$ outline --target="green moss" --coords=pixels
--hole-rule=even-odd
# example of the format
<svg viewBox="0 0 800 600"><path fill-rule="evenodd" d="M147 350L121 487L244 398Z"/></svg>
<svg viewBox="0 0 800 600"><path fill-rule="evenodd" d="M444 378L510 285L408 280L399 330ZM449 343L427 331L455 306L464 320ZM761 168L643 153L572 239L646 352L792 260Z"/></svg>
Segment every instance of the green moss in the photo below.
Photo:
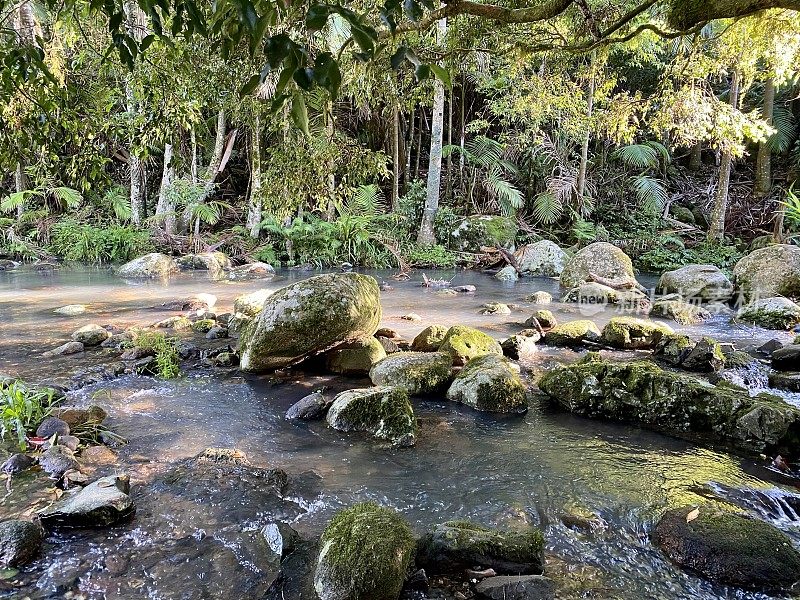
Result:
<svg viewBox="0 0 800 600"><path fill-rule="evenodd" d="M670 214L677 220L684 223L691 224L695 224L695 219L693 214L691 210L685 207L677 205L672 205L670 208Z"/></svg>
<svg viewBox="0 0 800 600"><path fill-rule="evenodd" d="M595 323L589 320L577 320L558 325L550 331L546 333L544 340L548 345L559 346L577 346L582 344L584 340L593 341L598 341L600 337L600 331Z"/></svg>
<svg viewBox="0 0 800 600"><path fill-rule="evenodd" d="M658 316L666 318L670 318L680 324L687 325L696 324L704 321L711 317L709 312L701 307L681 300L661 300L654 303L650 312L650 316Z"/></svg>
<svg viewBox="0 0 800 600"><path fill-rule="evenodd" d="M201 319L192 323L191 328L193 332L200 333L206 333L212 329L216 324L213 319Z"/></svg>
<svg viewBox="0 0 800 600"><path fill-rule="evenodd" d="M335 515L325 530L320 540L321 552L315 579L315 588L320 598L347 598L351 600L397 600L414 554L415 540L409 525L396 511L371 503L361 503L341 511Z"/></svg>
<svg viewBox="0 0 800 600"><path fill-rule="evenodd" d="M423 352L434 352L439 349L447 333L448 328L440 325L432 325L421 331L414 339L411 346L411 350Z"/></svg>
<svg viewBox="0 0 800 600"><path fill-rule="evenodd" d="M755 359L750 354L738 350L733 352L729 355L724 357L725 365L726 368L744 368L753 363Z"/></svg>
<svg viewBox="0 0 800 600"><path fill-rule="evenodd" d="M376 438L389 441L398 446L410 446L415 443L417 422L405 387L382 386L366 389L345 391L337 395L327 415L327 422L335 429L342 431L365 431L371 433Z"/></svg>
<svg viewBox="0 0 800 600"><path fill-rule="evenodd" d="M602 334L603 341L612 346L625 349L654 348L664 335L673 333L672 329L665 325L632 317L613 317L604 328Z"/></svg>
<svg viewBox="0 0 800 600"><path fill-rule="evenodd" d="M556 318L552 311L544 309L541 309L534 312L533 317L538 321L542 328L546 330L556 327L558 323Z"/></svg>
<svg viewBox="0 0 800 600"><path fill-rule="evenodd" d="M470 361L458 375L447 393L448 399L462 403L475 409L489 412L508 413L520 412L527 409L527 391L521 380L518 372L507 359L492 354L476 358Z"/></svg>
<svg viewBox="0 0 800 600"><path fill-rule="evenodd" d="M386 351L378 340L372 336L345 345L328 352L326 361L328 370L343 375L366 375L374 365L386 357Z"/></svg>
<svg viewBox="0 0 800 600"><path fill-rule="evenodd" d="M439 392L449 384L452 379L452 359L450 355L445 353L413 352L403 352L390 355L374 365L370 372L370 377L374 385L400 386L404 388L412 395L429 394Z"/></svg>
<svg viewBox="0 0 800 600"><path fill-rule="evenodd" d="M777 330L789 330L800 322L800 315L784 310L771 310L763 308L744 309L737 317L737 320L755 324L766 329Z"/></svg>
<svg viewBox="0 0 800 600"><path fill-rule="evenodd" d="M453 364L463 365L475 357L491 353L502 356L502 349L499 343L492 337L476 329L464 326L453 326L448 331L438 351L450 354L453 360Z"/></svg>

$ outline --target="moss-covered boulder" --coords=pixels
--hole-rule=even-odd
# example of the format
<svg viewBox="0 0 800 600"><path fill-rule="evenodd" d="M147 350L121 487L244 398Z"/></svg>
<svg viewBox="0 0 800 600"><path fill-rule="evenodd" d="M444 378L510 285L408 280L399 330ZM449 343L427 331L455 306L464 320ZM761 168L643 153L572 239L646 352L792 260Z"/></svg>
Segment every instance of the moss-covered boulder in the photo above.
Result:
<svg viewBox="0 0 800 600"><path fill-rule="evenodd" d="M133 279L154 278L164 279L179 271L179 267L176 261L172 258L166 255L158 253L150 253L127 263L118 268L117 273L120 277Z"/></svg>
<svg viewBox="0 0 800 600"><path fill-rule="evenodd" d="M71 337L73 342L79 342L88 347L91 346L98 346L111 336L110 332L98 325L94 324L90 324L82 327L75 331Z"/></svg>
<svg viewBox="0 0 800 600"><path fill-rule="evenodd" d="M412 341L411 348L413 351L424 352L436 352L441 345L448 331L448 327L437 325L432 325L422 330Z"/></svg>
<svg viewBox="0 0 800 600"><path fill-rule="evenodd" d="M774 330L789 330L800 322L800 307L789 299L778 296L757 300L741 308L735 317L737 321L747 323Z"/></svg>
<svg viewBox="0 0 800 600"><path fill-rule="evenodd" d="M251 293L238 296L234 301L234 311L235 313L253 317L260 313L266 300L273 294L273 290L262 289Z"/></svg>
<svg viewBox="0 0 800 600"><path fill-rule="evenodd" d="M587 282L579 285L569 290L562 298L562 302L567 303L594 304L598 305L615 304L619 303L620 299L620 292L608 286L593 282Z"/></svg>
<svg viewBox="0 0 800 600"><path fill-rule="evenodd" d="M399 386L405 388L410 395L430 394L441 391L446 388L452 380L452 359L449 354L434 352L399 352L386 357L372 367L369 374L373 384L380 386Z"/></svg>
<svg viewBox="0 0 800 600"><path fill-rule="evenodd" d="M695 218L692 210L684 206L672 204L669 210L671 216L677 220L683 223L694 225L695 223Z"/></svg>
<svg viewBox="0 0 800 600"><path fill-rule="evenodd" d="M687 265L674 270L663 273L656 288L665 294L678 294L685 299L695 299L703 301L726 301L730 299L734 290L733 285L726 275L717 267L713 265Z"/></svg>
<svg viewBox="0 0 800 600"><path fill-rule="evenodd" d="M722 370L726 365L727 360L719 343L715 340L709 337L704 337L694 344L693 346L681 361L680 366L685 369L700 372L714 372Z"/></svg>
<svg viewBox="0 0 800 600"><path fill-rule="evenodd" d="M518 229L517 221L511 217L482 215L476 215L465 218L451 234L452 239L459 250L469 252L479 252L482 246L491 246L508 248L513 246Z"/></svg>
<svg viewBox="0 0 800 600"><path fill-rule="evenodd" d="M800 580L800 555L786 535L768 523L738 514L722 511L710 506L680 508L668 511L660 520L653 531L652 540L672 561L716 583L769 592L778 592L787 590Z"/></svg>
<svg viewBox="0 0 800 600"><path fill-rule="evenodd" d="M414 556L415 542L413 534L408 524L395 510L372 503L362 503L343 510L336 514L325 530L320 540L320 551L314 577L314 588L320 600L397 600Z"/></svg>
<svg viewBox="0 0 800 600"><path fill-rule="evenodd" d="M593 274L606 279L628 279L634 276L632 261L621 249L607 242L595 242L577 252L566 264L560 276L560 282L563 288L572 289L589 280L589 275Z"/></svg>
<svg viewBox="0 0 800 600"><path fill-rule="evenodd" d="M181 270L196 270L207 271L210 279L222 279L226 277L226 272L233 266L227 255L222 252L215 251L183 256L178 258L176 262Z"/></svg>
<svg viewBox="0 0 800 600"><path fill-rule="evenodd" d="M373 388L350 390L341 393L336 396L327 414L327 422L331 427L340 431L365 431L378 439L390 441L394 445L403 447L414 446L416 439L416 419L405 387L382 386Z"/></svg>
<svg viewBox="0 0 800 600"><path fill-rule="evenodd" d="M544 537L540 530L533 528L522 531L512 531L492 529L468 521L452 521L436 526L431 532L420 539L417 549L417 565L423 568L430 574L444 574L457 573L477 567L492 568L499 574L542 574L544 567Z"/></svg>
<svg viewBox="0 0 800 600"><path fill-rule="evenodd" d="M550 330L554 328L558 325L557 319L553 313L550 310L542 309L534 312L530 318L525 321L525 327L540 327L544 331Z"/></svg>
<svg viewBox="0 0 800 600"><path fill-rule="evenodd" d="M192 331L196 333L201 333L205 334L209 332L213 328L216 326L216 321L213 319L200 319L191 323L191 327Z"/></svg>
<svg viewBox="0 0 800 600"><path fill-rule="evenodd" d="M275 276L275 270L272 265L260 262L255 262L231 268L228 273L228 279L235 281L240 281L264 279L268 279Z"/></svg>
<svg viewBox="0 0 800 600"><path fill-rule="evenodd" d="M688 302L673 296L668 296L657 300L653 303L649 314L652 316L671 319L680 324L685 325L697 324L702 322L711 318L711 312L697 304Z"/></svg>
<svg viewBox="0 0 800 600"><path fill-rule="evenodd" d="M602 341L611 346L623 349L654 349L663 336L674 332L668 325L632 317L613 317L602 330Z"/></svg>
<svg viewBox="0 0 800 600"><path fill-rule="evenodd" d="M519 270L524 276L541 277L558 277L562 272L569 255L555 243L547 240L543 240L538 242L526 245L517 250L515 256Z"/></svg>
<svg viewBox="0 0 800 600"><path fill-rule="evenodd" d="M464 365L473 358L487 354L503 355L501 346L494 338L476 329L465 326L453 326L447 332L438 351L449 354L452 358L454 365Z"/></svg>
<svg viewBox="0 0 800 600"><path fill-rule="evenodd" d="M601 333L596 324L590 320L577 320L557 325L545 334L544 341L547 345L553 346L574 347L582 345L585 341L592 342L600 342Z"/></svg>
<svg viewBox="0 0 800 600"><path fill-rule="evenodd" d="M532 335L517 334L508 338L501 343L502 348L505 356L517 360L525 356L530 356L536 352L536 343L540 338L540 334L535 330L525 330L525 334L531 331Z"/></svg>
<svg viewBox="0 0 800 600"><path fill-rule="evenodd" d="M800 247L786 244L777 244L756 250L741 259L734 268L733 272L735 284L749 301L777 296L800 297Z"/></svg>
<svg viewBox="0 0 800 600"><path fill-rule="evenodd" d="M751 397L747 390L722 382L715 386L695 377L662 369L652 362L645 360L621 363L602 360L594 353L577 363L549 371L539 380L539 387L566 410L589 417L628 422L681 437L700 440L722 440L735 447L758 452L795 447L800 440L800 410L767 393Z"/></svg>
<svg viewBox="0 0 800 600"><path fill-rule="evenodd" d="M519 376L519 367L503 357L491 353L471 360L462 370L453 382L447 392L448 399L481 411L504 413L517 413L527 411L527 398L526 389Z"/></svg>
<svg viewBox="0 0 800 600"><path fill-rule="evenodd" d="M768 376L768 384L770 388L793 392L800 392L800 373L794 372L787 372L771 371Z"/></svg>
<svg viewBox="0 0 800 600"><path fill-rule="evenodd" d="M278 369L294 364L308 357L325 351L342 343L372 336L377 329L381 318L380 292L375 278L352 273L318 275L278 290L265 300L262 310L249 325L243 327L240 333L240 366L244 372L260 372Z"/></svg>
<svg viewBox="0 0 800 600"><path fill-rule="evenodd" d="M543 305L552 303L553 299L552 295L545 291L539 291L532 294L525 298L526 302Z"/></svg>
<svg viewBox="0 0 800 600"><path fill-rule="evenodd" d="M683 334L673 333L664 335L656 346L654 354L655 358L668 364L674 366L680 366L684 360L695 346L695 342L688 336Z"/></svg>
<svg viewBox="0 0 800 600"><path fill-rule="evenodd" d="M352 376L367 375L372 367L387 356L386 352L379 340L374 337L369 337L344 344L326 353L326 365L328 370L334 373Z"/></svg>

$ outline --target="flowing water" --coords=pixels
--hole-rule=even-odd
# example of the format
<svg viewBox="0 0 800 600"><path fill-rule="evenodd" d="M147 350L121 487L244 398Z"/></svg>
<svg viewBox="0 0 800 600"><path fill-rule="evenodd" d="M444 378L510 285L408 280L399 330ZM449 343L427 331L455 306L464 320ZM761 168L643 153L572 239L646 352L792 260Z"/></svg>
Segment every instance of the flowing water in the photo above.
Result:
<svg viewBox="0 0 800 600"><path fill-rule="evenodd" d="M130 442L118 449L118 463L96 472L129 472L138 513L130 524L104 530L62 533L49 537L41 558L14 576L22 584L4 593L9 597L67 597L74 592L89 598L264 598L258 583L264 569L245 537L275 518L288 521L308 539L319 534L336 509L368 498L400 510L420 534L434 524L455 518L508 526L531 522L546 530L550 571L560 573L580 589L593 588L594 598L658 599L765 598L769 597L712 585L669 564L649 542L649 533L664 508L719 500L776 524L800 544L800 500L790 480L766 468L766 460L732 454L628 426L587 420L559 412L540 398L525 416L500 418L472 411L435 397L414 402L421 426L416 448L395 450L363 437L329 430L323 423L292 424L282 419L286 409L304 395L323 386L335 391L369 382L302 372L300 368L275 376L254 377L197 371L169 383L135 375L97 383L69 393L70 404L98 403L108 411L110 427ZM41 353L64 342L75 329L89 322L122 326L149 323L170 315L157 306L204 291L218 296L218 312L230 310L234 297L262 287L276 289L311 273L284 272L266 282L226 283L183 275L168 282L125 282L102 270L64 270L46 274L27 271L0 273L0 373L37 381L51 381L110 358L100 349L81 355L42 360ZM523 299L539 289L558 295L557 281L533 278L507 284L474 272L435 273L456 283L476 285L476 294L443 295L414 281L394 282L387 271L373 274L395 288L382 294L384 323L409 339L428 324L468 324L501 338L517 331L534 308ZM297 484L278 504L245 477L239 482L197 479L179 489L164 483L164 473L208 447L234 447L243 450L254 465L283 468ZM749 350L776 336L773 332L731 325L723 314L700 326L676 327L694 336L708 335ZM576 352L543 348L521 365L528 377L554 364L579 358ZM575 305L550 305L560 321L590 317L602 327L613 311L584 315ZM562 514L573 512L594 513L595 530L572 530L561 523ZM481 304L492 301L515 304L511 316L480 315ZM0 517L20 515L19 490L0 502ZM88 304L88 313L75 317L55 316L53 309L68 304ZM281 598L312 598L306 585L288 583ZM29 498L46 498L52 491L19 480ZM422 316L422 322L406 322L398 317L412 311Z"/></svg>

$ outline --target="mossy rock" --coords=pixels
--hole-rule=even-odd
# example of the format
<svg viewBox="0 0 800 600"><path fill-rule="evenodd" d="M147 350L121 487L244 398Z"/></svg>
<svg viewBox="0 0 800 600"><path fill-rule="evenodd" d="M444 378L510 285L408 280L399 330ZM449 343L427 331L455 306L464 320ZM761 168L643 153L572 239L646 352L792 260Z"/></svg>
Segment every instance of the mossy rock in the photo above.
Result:
<svg viewBox="0 0 800 600"><path fill-rule="evenodd" d="M371 368L370 377L374 385L383 386L399 386L404 388L412 395L429 394L439 392L446 388L452 380L452 359L449 354L434 352L399 352L386 357Z"/></svg>
<svg viewBox="0 0 800 600"><path fill-rule="evenodd" d="M668 511L655 527L652 538L654 544L664 552L670 560L716 583L768 592L787 591L800 580L800 555L786 535L768 523L738 514L722 511L710 506L702 506L697 509L691 506Z"/></svg>
<svg viewBox="0 0 800 600"><path fill-rule="evenodd" d="M735 283L748 300L756 300L778 296L785 296L791 298L800 297L800 247L786 244L777 244L756 250L741 259L733 269Z"/></svg>
<svg viewBox="0 0 800 600"><path fill-rule="evenodd" d="M558 325L557 319L551 310L542 309L534 312L532 318L541 326L543 330L550 330L554 328ZM527 321L525 325L529 325Z"/></svg>
<svg viewBox="0 0 800 600"><path fill-rule="evenodd" d="M536 352L536 343L540 337L537 331L536 335L531 336L518 334L508 338L501 343L502 348L505 356L517 360L524 356L530 356Z"/></svg>
<svg viewBox="0 0 800 600"><path fill-rule="evenodd" d="M775 350L771 355L772 367L777 370L784 371L800 371L800 345L792 344Z"/></svg>
<svg viewBox="0 0 800 600"><path fill-rule="evenodd" d="M800 322L800 307L789 299L781 297L772 297L755 301L741 308L735 317L737 321L756 325L770 330L789 330Z"/></svg>
<svg viewBox="0 0 800 600"><path fill-rule="evenodd" d="M535 277L558 277L561 273L568 258L568 254L552 241L542 240L522 247L514 254L520 271L523 275Z"/></svg>
<svg viewBox="0 0 800 600"><path fill-rule="evenodd" d="M373 388L350 390L341 393L336 396L327 415L327 422L331 427L340 431L362 431L367 432L377 439L390 441L395 446L407 447L415 445L417 423L406 389L402 387L382 386Z"/></svg>
<svg viewBox="0 0 800 600"><path fill-rule="evenodd" d="M137 279L155 278L164 279L179 271L179 267L176 261L170 257L166 255L158 253L150 253L127 263L118 268L117 275L124 278Z"/></svg>
<svg viewBox="0 0 800 600"><path fill-rule="evenodd" d="M412 341L411 348L413 351L426 352L434 352L438 351L448 331L448 327L437 325L432 325L422 330Z"/></svg>
<svg viewBox="0 0 800 600"><path fill-rule="evenodd" d="M361 503L338 512L327 526L320 540L320 551L314 577L314 588L320 600L396 600L399 596L410 565L414 557L415 541L412 531L402 516L393 509L382 507L374 503Z"/></svg>
<svg viewBox="0 0 800 600"><path fill-rule="evenodd" d="M671 319L680 324L685 325L697 324L702 322L711 318L711 313L706 309L701 306L678 299L659 299L653 303L650 312L650 316L654 316Z"/></svg>
<svg viewBox="0 0 800 600"><path fill-rule="evenodd" d="M681 299L695 299L703 301L726 301L730 299L734 291L733 285L726 275L717 267L713 265L688 265L663 273L658 282L657 289L666 294L678 294Z"/></svg>
<svg viewBox="0 0 800 600"><path fill-rule="evenodd" d="M234 302L234 313L242 314L251 317L258 315L261 311L266 300L273 294L273 290L262 289L254 292L237 297Z"/></svg>
<svg viewBox="0 0 800 600"><path fill-rule="evenodd" d="M582 345L585 341L594 342L598 342L601 336L601 332L595 323L590 320L577 320L558 325L545 334L544 341L547 345L553 346L574 347Z"/></svg>
<svg viewBox="0 0 800 600"><path fill-rule="evenodd" d="M448 399L481 411L503 413L518 413L527 411L527 392L519 374L519 368L504 357L490 354L470 360L453 382L447 392Z"/></svg>
<svg viewBox="0 0 800 600"><path fill-rule="evenodd" d="M634 272L631 259L619 248L607 242L595 242L577 252L572 258L568 260L560 277L561 286L568 289L574 288L589 280L590 273L608 279L633 278Z"/></svg>
<svg viewBox="0 0 800 600"><path fill-rule="evenodd" d="M683 223L694 225L695 223L695 219L694 215L690 209L682 206L674 204L670 206L670 214L677 220Z"/></svg>
<svg viewBox="0 0 800 600"><path fill-rule="evenodd" d="M771 371L768 376L768 381L769 387L776 389L793 392L800 392L800 373L795 372L790 373L775 371Z"/></svg>
<svg viewBox="0 0 800 600"><path fill-rule="evenodd" d="M608 286L593 282L587 282L579 285L571 289L563 296L561 301L565 303L576 303L594 305L616 304L620 302L620 292Z"/></svg>
<svg viewBox="0 0 800 600"><path fill-rule="evenodd" d="M438 351L450 354L454 365L464 365L474 358L488 354L503 355L501 346L494 338L474 328L459 325L451 327L447 332Z"/></svg>
<svg viewBox="0 0 800 600"><path fill-rule="evenodd" d="M216 322L212 319L201 319L192 323L191 328L193 332L198 333L208 333L212 328L216 326Z"/></svg>
<svg viewBox="0 0 800 600"><path fill-rule="evenodd" d="M0 568L12 568L19 567L33 560L39 552L43 541L43 533L39 526L29 521L15 520L7 520L0 523Z"/></svg>
<svg viewBox="0 0 800 600"><path fill-rule="evenodd" d="M539 291L532 294L525 298L526 302L543 305L546 304L552 304L553 298L551 294L545 291Z"/></svg>
<svg viewBox="0 0 800 600"><path fill-rule="evenodd" d="M688 370L700 372L714 372L722 370L726 365L726 358L719 343L715 340L709 337L704 337L695 344L685 357L681 363L681 367Z"/></svg>
<svg viewBox="0 0 800 600"><path fill-rule="evenodd" d="M221 279L225 277L225 272L231 268L232 264L227 255L222 252L216 251L203 253L187 255L178 258L176 262L181 270L201 270L208 271L209 277L213 279Z"/></svg>
<svg viewBox="0 0 800 600"><path fill-rule="evenodd" d="M602 330L602 340L610 346L623 349L654 349L663 336L674 332L668 325L631 317L613 317Z"/></svg>
<svg viewBox="0 0 800 600"><path fill-rule="evenodd" d="M695 346L695 342L688 336L684 334L673 333L664 335L656 346L655 353L655 357L673 366L680 366L683 361Z"/></svg>
<svg viewBox="0 0 800 600"><path fill-rule="evenodd" d="M482 246L493 246L507 248L513 247L518 230L516 219L500 216L476 215L465 218L451 234L451 238L459 250L469 252L479 252Z"/></svg>
<svg viewBox="0 0 800 600"><path fill-rule="evenodd" d="M544 537L540 530L533 528L522 531L513 531L493 529L467 521L451 521L437 526L419 541L417 551L417 566L424 568L428 574L444 574L459 573L477 566L494 569L497 574L542 574L544 567Z"/></svg>
<svg viewBox="0 0 800 600"><path fill-rule="evenodd" d="M374 278L353 273L322 275L303 280L279 290L266 299L260 313L240 331L240 366L244 372L262 372L283 368L297 363L310 356L321 353L343 343L372 336L378 328L381 318L380 294L377 282Z"/></svg>
<svg viewBox="0 0 800 600"><path fill-rule="evenodd" d="M96 324L90 324L80 328L73 333L71 337L73 342L79 342L86 346L97 346L101 344L111 336L110 332Z"/></svg>
<svg viewBox="0 0 800 600"><path fill-rule="evenodd" d="M786 451L800 442L800 409L788 404L778 397L763 393L752 397L746 389L721 382L716 386L690 375L661 369L653 362L645 360L617 363L600 359L595 353L577 363L549 371L539 380L539 387L564 409L589 417L632 423L648 428L699 441L721 440L735 447L755 452Z"/></svg>
<svg viewBox="0 0 800 600"><path fill-rule="evenodd" d="M353 342L349 342L326 353L326 364L329 371L343 375L355 376L368 374L373 366L387 356L386 352L379 340L374 337L368 337Z"/></svg>

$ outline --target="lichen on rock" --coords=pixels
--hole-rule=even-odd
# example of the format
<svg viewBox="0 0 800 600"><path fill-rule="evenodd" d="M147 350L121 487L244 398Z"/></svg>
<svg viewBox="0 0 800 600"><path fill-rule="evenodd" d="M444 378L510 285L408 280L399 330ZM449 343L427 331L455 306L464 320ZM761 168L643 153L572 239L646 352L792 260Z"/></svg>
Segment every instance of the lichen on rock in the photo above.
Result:
<svg viewBox="0 0 800 600"><path fill-rule="evenodd" d="M520 377L518 367L505 358L494 354L488 354L471 360L458 375L447 392L447 398L480 411L504 413L517 413L527 411L527 395L526 388Z"/></svg>
<svg viewBox="0 0 800 600"><path fill-rule="evenodd" d="M489 335L471 327L457 325L450 328L447 332L438 351L450 354L454 365L465 365L473 358L487 354L503 355L502 349L499 343Z"/></svg>
<svg viewBox="0 0 800 600"><path fill-rule="evenodd" d="M406 447L415 445L417 423L406 389L402 387L390 386L381 386L372 388L349 390L341 393L336 396L327 414L327 422L331 427L340 431L364 431L379 439L389 441L396 446Z"/></svg>
<svg viewBox="0 0 800 600"><path fill-rule="evenodd" d="M410 395L429 394L441 391L452 381L452 359L449 354L436 352L398 352L386 357L373 366L369 374L374 385L383 386L387 385L404 387Z"/></svg>

